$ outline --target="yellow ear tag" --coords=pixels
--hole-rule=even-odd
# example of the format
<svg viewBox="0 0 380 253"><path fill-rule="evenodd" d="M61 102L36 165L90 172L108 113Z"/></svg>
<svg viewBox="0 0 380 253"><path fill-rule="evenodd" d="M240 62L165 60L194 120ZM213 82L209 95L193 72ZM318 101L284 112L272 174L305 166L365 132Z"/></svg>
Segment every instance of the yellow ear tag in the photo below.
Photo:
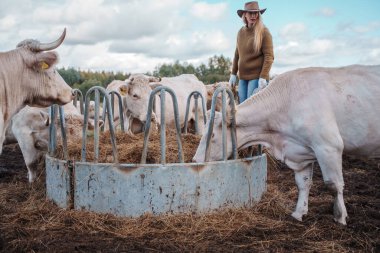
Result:
<svg viewBox="0 0 380 253"><path fill-rule="evenodd" d="M119 91L120 95L124 96L127 95L127 88L125 87L120 87Z"/></svg>
<svg viewBox="0 0 380 253"><path fill-rule="evenodd" d="M43 69L48 69L49 67L49 66L46 62L42 62L41 67Z"/></svg>

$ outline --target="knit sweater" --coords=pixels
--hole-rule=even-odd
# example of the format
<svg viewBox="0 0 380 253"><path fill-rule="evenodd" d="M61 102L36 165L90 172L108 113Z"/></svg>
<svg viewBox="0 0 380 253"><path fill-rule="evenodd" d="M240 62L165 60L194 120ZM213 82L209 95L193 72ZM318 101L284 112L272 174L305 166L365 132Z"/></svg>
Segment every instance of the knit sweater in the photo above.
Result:
<svg viewBox="0 0 380 253"><path fill-rule="evenodd" d="M254 29L243 26L239 31L237 37L237 42L232 68L232 74L236 75L239 71L239 78L243 80L252 80L262 78L269 80L269 74L274 58L272 37L268 29L265 26L263 37L262 45L261 49L258 53L254 53L253 49Z"/></svg>

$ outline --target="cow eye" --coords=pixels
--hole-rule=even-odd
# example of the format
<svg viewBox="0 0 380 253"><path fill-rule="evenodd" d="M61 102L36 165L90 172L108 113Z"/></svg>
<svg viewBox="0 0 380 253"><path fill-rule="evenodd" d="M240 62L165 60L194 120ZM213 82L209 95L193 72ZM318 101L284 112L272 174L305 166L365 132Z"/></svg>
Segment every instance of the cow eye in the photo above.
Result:
<svg viewBox="0 0 380 253"><path fill-rule="evenodd" d="M140 97L136 94L135 95L134 93L133 98L137 98L136 99Z"/></svg>

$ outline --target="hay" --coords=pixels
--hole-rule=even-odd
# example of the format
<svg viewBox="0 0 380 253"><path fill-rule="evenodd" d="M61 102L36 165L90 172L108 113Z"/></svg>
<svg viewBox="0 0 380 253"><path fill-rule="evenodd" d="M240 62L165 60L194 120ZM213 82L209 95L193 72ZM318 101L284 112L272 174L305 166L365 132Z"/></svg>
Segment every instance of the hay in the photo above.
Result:
<svg viewBox="0 0 380 253"><path fill-rule="evenodd" d="M142 133L132 136L118 131L115 135L119 160L120 163L140 163L143 148L144 138L144 134ZM99 163L113 163L113 154L110 133L108 132L104 132L99 135ZM189 134L181 134L182 149L184 156L184 160L186 163L191 162L201 137L199 135ZM152 131L150 135L148 145L147 160L146 162L151 164L160 163L161 156L160 133ZM168 129L166 132L166 163L175 163L179 162L177 136L175 131ZM79 161L81 160L82 141L70 139L72 140L68 140L68 149L69 159ZM94 137L88 137L86 142L86 157L87 161L94 161L95 156L94 147ZM63 160L64 156L62 145L58 145L57 151L55 157Z"/></svg>
<svg viewBox="0 0 380 253"><path fill-rule="evenodd" d="M147 215L137 218L121 218L113 216L82 211L60 209L45 199L44 175L42 171L36 183L30 186L26 180L26 169L19 164L9 163L10 159L15 157L15 151L5 148L0 160L0 165L6 162L9 174L0 174L0 251L5 252L227 252L378 252L380 247L380 191L380 173L377 160L365 162L344 158L344 174L346 182L345 199L350 218L346 227L334 223L332 215L332 198L328 192L324 191L320 171L316 169L314 175L314 184L310 193L309 213L303 222L294 221L290 216L297 197L297 192L292 171L275 161L269 159L268 176L268 190L261 201L253 208L243 208L235 210L225 210L208 214L196 215L192 214L155 216Z"/></svg>

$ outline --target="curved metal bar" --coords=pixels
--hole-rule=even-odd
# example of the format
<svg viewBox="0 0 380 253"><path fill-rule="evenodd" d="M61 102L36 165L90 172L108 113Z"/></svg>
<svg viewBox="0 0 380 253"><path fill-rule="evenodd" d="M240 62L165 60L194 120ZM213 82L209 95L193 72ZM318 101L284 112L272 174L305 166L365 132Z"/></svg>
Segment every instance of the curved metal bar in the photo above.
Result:
<svg viewBox="0 0 380 253"><path fill-rule="evenodd" d="M98 86L94 86L87 91L85 99L84 123L82 134L83 132L82 139L82 149L81 160L82 162L86 162L86 141L88 122L89 119L88 114L90 98L91 93L95 92L95 98L97 95L96 90L101 93L104 97L105 98L106 110L108 114L109 119L112 119L112 115L110 101L108 94L108 92L102 87ZM111 140L113 152L114 163L118 163L118 156L116 144L115 133L114 129L113 120L109 120L109 127L111 136ZM94 121L95 127L99 122L99 118L95 118ZM99 135L99 131L95 131L93 136L98 135ZM96 142L97 139L95 137L95 142ZM95 143L96 147L97 146L99 145ZM94 151L98 153L98 150Z"/></svg>
<svg viewBox="0 0 380 253"><path fill-rule="evenodd" d="M223 160L226 161L227 159L226 152L227 154L227 134L226 113L226 89L222 90L222 144L223 156Z"/></svg>
<svg viewBox="0 0 380 253"><path fill-rule="evenodd" d="M164 91L169 92L172 98L174 113L175 123L177 134L178 154L180 163L184 163L183 150L182 152L181 132L179 120L178 102L176 96L174 92L171 88L164 86L159 86L152 90L149 99L148 109L145 126L144 133L144 142L142 154L141 159L141 164L146 164L146 161L148 144L152 114L153 104L156 94L160 91L162 95ZM165 111L161 111L161 118L165 116ZM161 129L165 129L165 124L161 123ZM164 145L166 140L161 140L161 146ZM161 158L164 157L161 153ZM162 107L165 109L165 106ZM165 103L161 103L161 105ZM161 151L162 153L162 148Z"/></svg>
<svg viewBox="0 0 380 253"><path fill-rule="evenodd" d="M161 158L161 163L164 164L166 163L166 131L165 112L165 102L166 98L165 89L161 89L160 92L160 110L161 114L160 123L160 138Z"/></svg>
<svg viewBox="0 0 380 253"><path fill-rule="evenodd" d="M57 105L55 104L49 107L50 120L49 131L49 154L50 156L54 156L54 152L55 154L57 144L56 143L56 128L54 123L55 121L56 115L56 111Z"/></svg>
<svg viewBox="0 0 380 253"><path fill-rule="evenodd" d="M121 130L124 132L125 132L124 119L123 101L121 96L119 92L115 91L110 91L109 94L111 95L112 103L112 115L114 115L114 102L113 104L114 96L116 95L118 99L119 111L119 117L121 126Z"/></svg>
<svg viewBox="0 0 380 253"><path fill-rule="evenodd" d="M203 114L204 124L207 122L205 100L202 94L198 91L194 91L188 96L187 100L185 118L184 127L184 131L185 135L187 132L188 120L189 116L190 104L191 99L194 95L195 105L195 129L197 134L199 133L198 120L198 99L200 96L202 103L202 110Z"/></svg>
<svg viewBox="0 0 380 253"><path fill-rule="evenodd" d="M59 106L60 125L61 133L63 148L64 155L64 159L67 160L69 159L67 145L66 127L65 122L65 115L64 111L63 106ZM52 124L54 122L53 120Z"/></svg>
<svg viewBox="0 0 380 253"><path fill-rule="evenodd" d="M113 122L114 108L114 97L116 94L118 101L119 118L120 122L121 129L124 133L125 132L124 117L123 101L121 96L119 92L115 91L109 91L108 93L110 97L111 101L111 106L112 120ZM105 123L106 121L106 109L105 98L103 98L103 110L102 119ZM104 131L104 124L101 129L101 131Z"/></svg>
<svg viewBox="0 0 380 253"><path fill-rule="evenodd" d="M80 111L80 112L83 116L84 110L83 95L81 91L78 89L73 89L74 97L73 101L73 105L77 108L78 97L79 95Z"/></svg>
<svg viewBox="0 0 380 253"><path fill-rule="evenodd" d="M226 126L226 116L224 116L226 113L226 102L225 93L226 91L230 99L231 119L231 133L232 151L233 159L237 159L236 127L235 110L234 96L232 92L229 88L225 87L220 87L215 90L212 99L211 110L208 129L206 143L205 161L207 162L209 158L210 150L210 143L213 130L215 115L216 100L219 93L223 91L222 98L222 124L223 143L227 142L225 139L226 137L226 129L224 129ZM224 149L224 144L223 145L223 159L226 160L226 152Z"/></svg>
<svg viewBox="0 0 380 253"><path fill-rule="evenodd" d="M94 130L94 162L97 163L98 163L99 155L99 134L96 133L99 133L99 128L98 123L99 119L98 114L99 114L98 110L98 106L95 105L98 105L99 103L99 90L97 89L94 90L95 96L94 95L95 107L94 124L95 125ZM87 101L87 98L86 99Z"/></svg>
<svg viewBox="0 0 380 253"><path fill-rule="evenodd" d="M61 135L63 148L64 155L64 159L68 161L68 157L67 140L65 122L64 111L63 107L56 104L55 104L49 107L50 120L49 131L49 154L50 156L54 156L56 151L57 143L57 131L55 123L56 122L57 114L57 110L59 110L60 124Z"/></svg>

